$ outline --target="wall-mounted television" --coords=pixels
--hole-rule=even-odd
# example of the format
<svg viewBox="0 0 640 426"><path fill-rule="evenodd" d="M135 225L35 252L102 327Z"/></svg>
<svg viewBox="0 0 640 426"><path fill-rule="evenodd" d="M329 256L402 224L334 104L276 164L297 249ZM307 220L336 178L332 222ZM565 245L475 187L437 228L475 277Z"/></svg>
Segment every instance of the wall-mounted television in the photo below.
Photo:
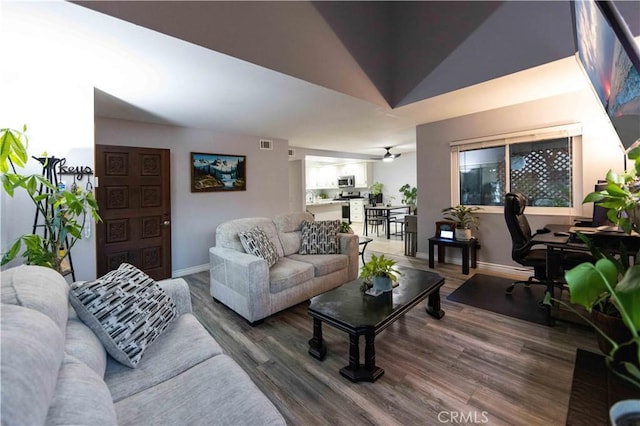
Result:
<svg viewBox="0 0 640 426"><path fill-rule="evenodd" d="M578 61L582 66L595 92L610 120L619 138L625 152L640 144L640 50L623 18L611 1L577 0L571 2L574 25L574 40L576 44Z"/></svg>

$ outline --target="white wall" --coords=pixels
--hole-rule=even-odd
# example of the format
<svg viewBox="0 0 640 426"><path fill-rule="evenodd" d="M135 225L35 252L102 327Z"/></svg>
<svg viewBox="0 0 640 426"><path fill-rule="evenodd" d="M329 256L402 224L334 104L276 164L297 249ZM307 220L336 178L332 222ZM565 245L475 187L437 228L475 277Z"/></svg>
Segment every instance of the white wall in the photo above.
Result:
<svg viewBox="0 0 640 426"><path fill-rule="evenodd" d="M219 133L199 129L175 127L112 119L95 118L96 144L171 149L172 245L172 266L173 276L183 275L208 268L209 258L208 249L215 245L215 230L218 224L234 218L257 216L271 217L277 214L287 212L289 208L288 161L288 141L273 139L273 150L259 150L259 137ZM247 155L247 190L234 192L190 193L190 156L190 152L196 152Z"/></svg>
<svg viewBox="0 0 640 426"><path fill-rule="evenodd" d="M383 192L383 200L385 203L389 201L389 196L396 197L390 201L393 204L401 204L402 199L402 195L399 191L400 187L406 184L413 186L417 186L416 156L416 152L408 152L403 154L392 162L377 161L373 163L373 181L384 183Z"/></svg>
<svg viewBox="0 0 640 426"><path fill-rule="evenodd" d="M93 116L93 87L70 84L59 80L50 81L43 76L37 79L1 79L0 88L3 94L3 101L0 105L0 127L8 127L20 130L25 123L29 140L28 150L30 155L41 156L45 152L50 156L67 159L67 165L94 167ZM3 254L19 236L32 232L35 208L32 202L23 191L17 192L12 199L2 191L1 203L0 238L0 250ZM91 231L90 237L78 241L71 252L77 281L95 278L96 269L95 254L94 223L89 224ZM42 174L42 165L31 158L26 168L17 172L24 174ZM22 258L13 261L7 267L24 263ZM69 186L73 181L73 177L65 176L64 179ZM77 181L78 185L85 185L87 177L82 181Z"/></svg>
<svg viewBox="0 0 640 426"><path fill-rule="evenodd" d="M584 195L592 190L596 180L604 177L608 169L622 170L623 156L612 128L591 92L584 90L537 101L417 126L418 229L419 233L418 246L419 256L427 257L427 239L435 234L435 222L442 219L441 210L451 205L451 175L450 142L560 125L570 123L581 123L583 132L582 157L576 152L576 165L582 165L581 182ZM480 218L480 229L478 234L482 247L479 253L479 261L497 265L517 266L511 259L511 241L502 213L483 213ZM565 216L547 216L526 214L533 230L550 223L572 223L572 218ZM591 210L585 207L583 215L590 216Z"/></svg>

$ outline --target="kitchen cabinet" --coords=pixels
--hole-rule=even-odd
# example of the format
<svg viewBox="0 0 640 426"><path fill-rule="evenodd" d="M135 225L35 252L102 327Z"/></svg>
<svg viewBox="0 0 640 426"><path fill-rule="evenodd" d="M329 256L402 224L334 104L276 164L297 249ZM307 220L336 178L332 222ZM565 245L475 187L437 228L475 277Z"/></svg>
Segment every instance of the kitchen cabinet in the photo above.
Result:
<svg viewBox="0 0 640 426"><path fill-rule="evenodd" d="M321 189L333 189L338 188L338 176L354 176L355 180L355 188L368 188L372 182L372 174L373 166L371 162L362 161L364 162L358 162L339 165L307 166L305 171L306 183L306 189L310 190Z"/></svg>
<svg viewBox="0 0 640 426"><path fill-rule="evenodd" d="M368 181L372 175L372 163L363 161L354 163L345 164L340 167L338 171L340 176L349 175L353 175L355 178L355 188L366 188L372 183Z"/></svg>
<svg viewBox="0 0 640 426"><path fill-rule="evenodd" d="M329 165L331 166L311 167L306 167L306 189L332 189L337 188L337 183L338 171L337 166Z"/></svg>
<svg viewBox="0 0 640 426"><path fill-rule="evenodd" d="M364 199L360 198L355 199L350 199L350 218L351 222L364 222Z"/></svg>

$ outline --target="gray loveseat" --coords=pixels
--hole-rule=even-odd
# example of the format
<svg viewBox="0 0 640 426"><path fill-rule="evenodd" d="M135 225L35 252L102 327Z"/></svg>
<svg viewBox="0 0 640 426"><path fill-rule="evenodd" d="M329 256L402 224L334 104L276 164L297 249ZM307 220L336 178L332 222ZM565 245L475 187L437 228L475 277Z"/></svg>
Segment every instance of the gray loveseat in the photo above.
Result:
<svg viewBox="0 0 640 426"><path fill-rule="evenodd" d="M222 349L191 312L191 301L188 286L182 278L158 282L176 304L179 315L146 351L136 369L126 367L110 357L96 336L76 315L68 300L69 286L63 277L51 269L35 266L21 266L1 272L1 403L2 425L35 425L44 424L109 425L113 424L184 425L197 424L252 425L259 424L284 425L285 421L275 407L255 385L248 376Z"/></svg>
<svg viewBox="0 0 640 426"><path fill-rule="evenodd" d="M228 306L251 323L255 323L271 315L357 278L359 266L358 247L358 236L351 234L338 233L340 254L298 254L301 243L301 229L303 221L314 221L313 217L310 213L300 212L280 215L273 218L257 217L236 219L220 224L216 230L216 245L210 249L210 288L212 297ZM239 238L239 232L250 230L257 226L262 228L275 246L280 258L277 263L270 268L265 260L246 252Z"/></svg>

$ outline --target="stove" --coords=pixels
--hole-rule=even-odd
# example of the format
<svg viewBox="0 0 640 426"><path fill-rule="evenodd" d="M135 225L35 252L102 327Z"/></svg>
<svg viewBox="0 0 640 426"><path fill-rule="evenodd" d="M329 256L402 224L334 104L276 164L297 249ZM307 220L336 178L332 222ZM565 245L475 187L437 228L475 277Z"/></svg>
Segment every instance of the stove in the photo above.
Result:
<svg viewBox="0 0 640 426"><path fill-rule="evenodd" d="M348 200L358 198L364 198L360 195L360 191L350 191L346 192L344 191L340 193L333 199L338 200Z"/></svg>

